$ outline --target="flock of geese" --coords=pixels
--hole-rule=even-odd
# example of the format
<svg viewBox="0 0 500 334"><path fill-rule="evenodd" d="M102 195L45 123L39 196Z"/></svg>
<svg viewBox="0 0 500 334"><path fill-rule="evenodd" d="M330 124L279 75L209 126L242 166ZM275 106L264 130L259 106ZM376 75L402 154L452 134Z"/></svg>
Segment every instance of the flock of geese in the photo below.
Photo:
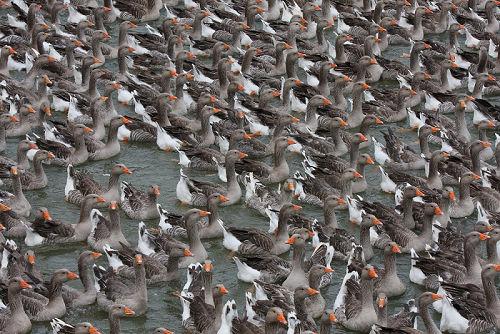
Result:
<svg viewBox="0 0 500 334"><path fill-rule="evenodd" d="M61 318L88 306L108 313L110 333L120 334L122 318L148 316L148 287L182 279L176 297L182 307L182 326L187 333L218 334L331 333L336 328L362 333L499 333L500 305L495 280L500 272L500 136L492 137L500 121L498 76L500 72L498 0L311 0L103 0L0 0L0 151L10 152L17 146L17 156L0 155L0 253L0 334L30 333L35 322L49 322L54 333L99 334L99 330L89 322L69 324ZM184 210L170 213L158 203L161 186L138 187L133 180L133 170L119 163L110 168L108 184L102 184L82 165L117 157L125 144L153 155L158 148L178 160L180 177L174 193ZM213 279L217 266L205 247L207 238L222 244L239 280L245 283L244 302L238 314L235 300L227 300L228 288ZM65 181L66 185L58 199L81 208L77 222L62 221L40 202L28 201L26 194ZM76 273L64 268L44 274L34 252L63 249L72 243L81 247ZM242 221L224 222L219 208L240 203L269 220L269 226L250 227ZM137 223L138 243L133 245L119 222L123 213ZM394 298L404 295L410 284L420 286L416 295L392 314ZM375 200L366 180L381 180L375 191L392 194L388 205ZM334 270L344 276L334 299L325 297L328 286L334 283ZM218 176L218 182L199 181L189 175L193 169ZM325 215L317 219L301 213L302 205L321 207ZM463 220L477 212L477 222L467 228ZM150 166L158 169L158 183L162 183L164 167ZM397 273L401 263L407 263L410 272ZM170 329L159 327L152 333L169 334ZM338 211L345 211L348 219L337 219Z"/></svg>

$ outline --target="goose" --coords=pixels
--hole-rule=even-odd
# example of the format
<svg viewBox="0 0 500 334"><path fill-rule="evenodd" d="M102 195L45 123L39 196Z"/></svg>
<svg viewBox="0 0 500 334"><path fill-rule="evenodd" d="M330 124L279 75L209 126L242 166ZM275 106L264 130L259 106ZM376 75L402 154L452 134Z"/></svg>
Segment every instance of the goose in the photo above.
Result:
<svg viewBox="0 0 500 334"><path fill-rule="evenodd" d="M278 225L274 233L272 236L258 229L247 228L243 227L233 227L227 228L224 237L223 246L233 251L238 251L240 246L246 247L241 243L248 241L259 248L272 254L279 255L286 252L290 249L290 244L284 243L289 240L286 223L292 212L301 210L301 206L289 203L285 203L282 207L279 214Z"/></svg>
<svg viewBox="0 0 500 334"><path fill-rule="evenodd" d="M135 277L132 283L134 287L133 289L122 289L128 285L121 281L120 278L112 273L109 276L103 277L99 280L100 290L97 296L97 304L103 309L109 311L113 309L113 305L119 303L117 304L127 305L134 312L129 312L133 316L139 316L144 314L147 310L148 298L147 293L145 272L142 255L136 253L134 260ZM128 287L131 287L130 282Z"/></svg>
<svg viewBox="0 0 500 334"><path fill-rule="evenodd" d="M110 327L110 333L116 334L121 332L121 323L120 319L123 317L134 317L136 313L133 309L123 304L117 303L110 306L108 313L108 319Z"/></svg>
<svg viewBox="0 0 500 334"><path fill-rule="evenodd" d="M136 188L130 184L122 180L121 187L121 207L128 217L138 220L146 220L158 218L159 214L157 208L157 200L160 194L160 187L157 185L151 185L146 192Z"/></svg>
<svg viewBox="0 0 500 334"><path fill-rule="evenodd" d="M481 179L481 177L472 172L464 173L460 179L459 184L459 189L458 200L452 203L450 207L450 218L460 218L468 216L474 211L474 205L471 197L470 196L470 185L473 181Z"/></svg>
<svg viewBox="0 0 500 334"><path fill-rule="evenodd" d="M103 251L105 245L120 249L124 246L128 246L129 243L123 234L119 215L117 202L113 201L109 201L109 219L106 219L97 209L93 209L90 215L92 223L92 230L87 238L87 242L92 249L99 251Z"/></svg>
<svg viewBox="0 0 500 334"><path fill-rule="evenodd" d="M8 290L7 290L9 301L8 307L2 312L0 326L4 332L29 333L32 327L31 321L24 309L21 295L21 291L25 289L31 289L31 285L24 280L18 277L14 278L11 278L8 283Z"/></svg>
<svg viewBox="0 0 500 334"><path fill-rule="evenodd" d="M96 334L100 333L96 328L88 322L83 322L73 325L66 323L58 318L54 318L50 323L54 334L60 334L64 333L68 331L73 332L79 334Z"/></svg>
<svg viewBox="0 0 500 334"><path fill-rule="evenodd" d="M35 154L33 158L33 172L29 171L22 172L20 180L21 184L23 190L35 190L45 188L48 184L48 179L45 173L43 165L43 161L49 161L55 157L52 153L44 150L38 150Z"/></svg>
<svg viewBox="0 0 500 334"><path fill-rule="evenodd" d="M42 244L47 244L70 243L86 241L92 229L92 226L90 216L91 211L96 204L105 202L105 199L95 194L88 194L83 200L80 207L80 216L78 222L75 224L65 224L52 220L46 209L42 208L40 210L40 217L44 218L41 222L49 223L38 226L35 224L26 229L25 239L25 243L30 246L34 246Z"/></svg>
<svg viewBox="0 0 500 334"><path fill-rule="evenodd" d="M396 243L392 242L393 243L388 243L384 249L384 270L380 272L380 279L375 282L375 291L378 293L382 293L389 298L392 297L404 294L406 290L406 286L404 284L399 278L397 274L397 270L395 258L395 254L402 253L399 247Z"/></svg>
<svg viewBox="0 0 500 334"><path fill-rule="evenodd" d="M67 179L65 189L65 200L72 204L80 205L84 197L89 194L96 194L101 195L107 201L120 201L119 177L123 174L133 174L124 164L116 164L111 170L110 176L107 188L103 187L94 180L90 173L84 170L77 171L79 170L74 169L73 165L68 165L67 170Z"/></svg>
<svg viewBox="0 0 500 334"><path fill-rule="evenodd" d="M179 201L186 204L201 206L206 205L208 195L215 192L222 194L229 200L223 203L223 206L235 204L240 200L242 193L240 186L236 177L235 165L237 161L244 159L247 155L244 153L237 150L231 150L226 153L225 162L227 182L227 186L224 188L219 185L207 182L200 182L189 179L180 169L180 179L176 187L176 196Z"/></svg>
<svg viewBox="0 0 500 334"><path fill-rule="evenodd" d="M51 165L70 165L76 166L82 164L88 160L89 154L85 143L84 134L92 133L92 129L82 124L76 124L73 129L73 133L75 140L75 147L69 147L59 142L50 140L44 140L40 138L37 138L36 142L39 148L53 153L56 157L51 161Z"/></svg>
<svg viewBox="0 0 500 334"><path fill-rule="evenodd" d="M54 272L48 286L49 286L49 295L48 299L42 296L44 299L30 298L23 298L22 302L26 312L31 321L35 322L48 321L54 318L60 318L66 314L66 308L62 294L62 284L68 281L78 279L78 275L66 269L59 269Z"/></svg>
<svg viewBox="0 0 500 334"><path fill-rule="evenodd" d="M200 218L206 217L212 213L203 210L195 209L189 209L183 216L183 220L185 221L190 251L192 252L193 256L183 259L179 264L179 268L184 268L191 264L204 260L208 258L208 254L200 239L199 228L197 225Z"/></svg>
<svg viewBox="0 0 500 334"><path fill-rule="evenodd" d="M346 281L347 283L345 292L339 292L345 294L342 302L335 310L335 314L338 321L342 326L351 330L363 332L368 332L372 326L377 322L377 315L374 308L373 301L373 282L378 276L376 270L371 266L368 265L363 268L359 279L356 271ZM358 293L363 290L365 293Z"/></svg>
<svg viewBox="0 0 500 334"><path fill-rule="evenodd" d="M415 329L411 327L400 327L398 328L386 327L379 325L375 325L373 332L379 334L386 333L390 333L394 331L394 330L403 332L404 333L423 333L438 334L442 332L439 329L432 318L429 310L429 306L434 302L439 301L443 299L442 295L430 292L423 292L419 297L417 301L419 315L420 315L423 321L426 330L425 332Z"/></svg>
<svg viewBox="0 0 500 334"><path fill-rule="evenodd" d="M24 194L22 186L21 177L22 172L18 170L17 166L13 166L9 169L12 182L12 187L13 193L5 192L0 193L1 202L18 215L24 217L29 217L31 208L31 204L29 202L26 198Z"/></svg>
<svg viewBox="0 0 500 334"><path fill-rule="evenodd" d="M442 318L440 324L440 331L477 332L499 328L499 317L498 298L494 286L495 278L500 271L500 266L496 264L488 264L481 272L482 285L484 288L484 292L475 285L464 285L448 283L444 283L443 287L447 295L443 301ZM479 301L474 300L468 295L478 295ZM463 310L459 313L458 309Z"/></svg>
<svg viewBox="0 0 500 334"><path fill-rule="evenodd" d="M94 275L92 269L95 262L102 254L97 252L87 251L83 251L78 258L78 269L79 277L82 283L84 290L82 291L63 284L62 291L62 296L66 305L69 307L77 307L95 304L97 293Z"/></svg>

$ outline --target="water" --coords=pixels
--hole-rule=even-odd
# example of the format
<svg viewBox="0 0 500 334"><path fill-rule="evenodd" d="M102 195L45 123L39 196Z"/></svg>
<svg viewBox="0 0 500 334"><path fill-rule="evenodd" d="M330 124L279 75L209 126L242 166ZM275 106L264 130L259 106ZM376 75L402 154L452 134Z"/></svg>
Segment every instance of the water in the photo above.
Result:
<svg viewBox="0 0 500 334"><path fill-rule="evenodd" d="M107 183L109 170L114 164L119 162L124 164L134 171L132 176L123 175L122 180L131 182L134 186L145 188L151 184L158 184L161 188L160 204L171 212L183 213L188 207L178 205L175 195L175 187L179 177L179 168L176 154L169 154L159 150L154 144L122 144L121 154L110 160L90 163L78 168L84 168L92 172L96 180L102 183ZM183 269L181 281L148 288L149 309L146 315L138 318L126 318L121 321L122 333L147 333L158 327L165 327L178 333L184 332L181 326L181 308L179 300L172 294L181 288L185 281L185 272ZM79 208L64 201L64 188L66 177L64 169L46 166L50 186L42 190L27 192L26 196L34 208L42 206L49 208L53 218L68 223L76 223L79 213ZM252 286L238 281L236 275L236 268L228 252L222 247L221 240L203 241L214 265L214 284L222 282L229 291L226 299L235 299L241 316L244 308L244 292ZM55 269L66 268L77 272L77 259L81 251L88 248L85 244L36 248L37 264L47 279ZM268 220L246 208L244 204L239 204L221 209L221 217L227 225L236 225L268 230ZM107 314L99 310L97 305L69 310L64 320L70 323L89 321L104 333L109 330ZM402 297L390 299L389 304L390 313L400 309L408 299L417 297L423 290L418 286L409 282L408 276L410 263L408 254L398 256L397 263L400 277L407 285L407 291ZM366 175L369 186L368 190L360 195L370 201L378 201L392 206L394 202L393 195L383 194L379 188L380 176L377 165L366 167ZM333 284L321 291L327 301L327 308L332 306L345 272L345 264L334 262L332 266L335 270ZM122 212L121 216L124 233L132 245L136 245L138 221L129 220ZM407 60L399 58L403 52L409 53L409 47L393 47L384 53L384 57L400 59L407 64ZM346 211L340 211L338 216L341 227L348 229L355 235L359 235L358 228L348 223ZM192 171L187 171L188 176L198 179L218 182L217 175ZM395 132L411 146L418 148L414 132ZM469 231L475 220L475 214L469 218L456 221L462 231ZM295 154L287 153L292 172L300 168L301 157ZM322 219L321 210L305 205L302 213ZM38 323L33 325L33 333L45 333L51 329L48 323ZM8 139L7 155L14 156L18 139ZM116 102L116 96L113 96L116 108L123 114L133 115L133 107L123 107ZM381 252L377 251L371 264L383 268ZM386 129L387 125L373 129L372 133L379 141L384 142L380 130ZM116 43L117 23L109 31ZM116 61L107 62L105 66L116 71ZM147 221L147 227L157 227L157 221ZM343 333L348 332L339 326L334 328L334 332ZM380 83L372 86L378 87L382 85L390 87L395 84ZM81 283L77 281L70 284L81 289ZM107 265L104 256L97 264ZM396 127L408 127L406 123L389 126ZM373 147L363 151L373 154ZM157 26L160 22L155 22L152 26ZM469 122L472 115L467 115Z"/></svg>

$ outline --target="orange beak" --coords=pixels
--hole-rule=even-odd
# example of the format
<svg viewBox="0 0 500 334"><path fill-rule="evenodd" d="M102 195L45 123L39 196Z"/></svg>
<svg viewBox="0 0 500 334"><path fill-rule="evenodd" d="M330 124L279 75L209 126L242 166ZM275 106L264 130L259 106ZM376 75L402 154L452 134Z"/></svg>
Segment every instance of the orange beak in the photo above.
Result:
<svg viewBox="0 0 500 334"><path fill-rule="evenodd" d="M439 208L441 207L435 207L434 211L434 215L441 216L439 215L443 215L443 213L441 209Z"/></svg>
<svg viewBox="0 0 500 334"><path fill-rule="evenodd" d="M72 272L68 272L67 274L67 278L70 280L74 280L79 278L79 277L76 273Z"/></svg>
<svg viewBox="0 0 500 334"><path fill-rule="evenodd" d="M345 202L344 198L340 197L337 199L337 203L340 205L342 205L346 204L346 200Z"/></svg>
<svg viewBox="0 0 500 334"><path fill-rule="evenodd" d="M345 127L348 126L348 123L342 119L340 119L339 124L341 127Z"/></svg>
<svg viewBox="0 0 500 334"><path fill-rule="evenodd" d="M112 210L116 210L117 208L117 202L115 201L111 201L110 204L110 209Z"/></svg>
<svg viewBox="0 0 500 334"><path fill-rule="evenodd" d="M451 201L455 201L456 199L455 193L452 191L449 193L449 198Z"/></svg>
<svg viewBox="0 0 500 334"><path fill-rule="evenodd" d="M135 257L135 262L138 264L142 264L143 262L143 258L141 254L136 254Z"/></svg>
<svg viewBox="0 0 500 334"><path fill-rule="evenodd" d="M290 138L288 138L287 143L289 145L293 145L297 143L296 141Z"/></svg>
<svg viewBox="0 0 500 334"><path fill-rule="evenodd" d="M221 194L222 195L217 196L219 197L219 201L223 203L226 202L230 201L229 200L227 197Z"/></svg>
<svg viewBox="0 0 500 334"><path fill-rule="evenodd" d="M102 334L95 328L97 327L91 326L90 326L89 330L89 334Z"/></svg>
<svg viewBox="0 0 500 334"><path fill-rule="evenodd" d="M129 167L128 169L125 165L122 169L123 173L128 174L128 175L132 174L132 171L129 170Z"/></svg>
<svg viewBox="0 0 500 334"><path fill-rule="evenodd" d="M432 299L435 300L440 300L444 297L443 296L439 294L433 293L432 295Z"/></svg>
<svg viewBox="0 0 500 334"><path fill-rule="evenodd" d="M287 323L286 319L285 318L283 313L279 313L276 318L276 320L282 324L286 325Z"/></svg>
<svg viewBox="0 0 500 334"><path fill-rule="evenodd" d="M17 53L14 48L10 47L9 48L9 53L10 55L15 54Z"/></svg>
<svg viewBox="0 0 500 334"><path fill-rule="evenodd" d="M211 272L213 269L213 264L210 262L205 262L203 266L204 270L207 272Z"/></svg>
<svg viewBox="0 0 500 334"><path fill-rule="evenodd" d="M288 182L287 185L288 190L293 191L295 190L295 184L291 182Z"/></svg>
<svg viewBox="0 0 500 334"><path fill-rule="evenodd" d="M135 314L135 313L131 308L127 307L125 307L123 311L124 314L128 316L134 316Z"/></svg>
<svg viewBox="0 0 500 334"><path fill-rule="evenodd" d="M31 106L31 105L27 107L27 111L30 113L36 113L35 109Z"/></svg>
<svg viewBox="0 0 500 334"><path fill-rule="evenodd" d="M199 215L201 217L205 217L211 214L211 212L202 210L200 210Z"/></svg>
<svg viewBox="0 0 500 334"><path fill-rule="evenodd" d="M97 259L102 256L102 253L98 252L92 252L91 254L94 259Z"/></svg>
<svg viewBox="0 0 500 334"><path fill-rule="evenodd" d="M94 131L90 128L88 127L87 127L84 128L84 133L88 133L86 134L91 133Z"/></svg>
<svg viewBox="0 0 500 334"><path fill-rule="evenodd" d="M373 159L369 156L368 156L366 160L366 163L371 165L375 163Z"/></svg>
<svg viewBox="0 0 500 334"><path fill-rule="evenodd" d="M19 118L17 116L13 115L10 116L10 121L13 122L19 122Z"/></svg>
<svg viewBox="0 0 500 334"><path fill-rule="evenodd" d="M96 203L105 203L106 201L104 197L100 196L99 196L96 201L98 202Z"/></svg>
<svg viewBox="0 0 500 334"><path fill-rule="evenodd" d="M488 120L487 123L489 128L494 128L495 127L495 123L490 120Z"/></svg>
<svg viewBox="0 0 500 334"><path fill-rule="evenodd" d="M133 122L129 119L125 117L121 117L121 120L123 124L129 124Z"/></svg>
<svg viewBox="0 0 500 334"><path fill-rule="evenodd" d="M186 258L187 257L193 256L192 252L187 248L185 248L183 252L183 254Z"/></svg>
<svg viewBox="0 0 500 334"><path fill-rule="evenodd" d="M292 210L295 211L299 211L303 208L301 206L293 204L292 206Z"/></svg>
<svg viewBox="0 0 500 334"><path fill-rule="evenodd" d="M292 123L299 123L300 121L300 119L296 117L292 117Z"/></svg>
<svg viewBox="0 0 500 334"><path fill-rule="evenodd" d="M401 251L399 247L400 246L393 244L395 245L392 245L391 249L392 253L401 253Z"/></svg>
<svg viewBox="0 0 500 334"><path fill-rule="evenodd" d="M294 244L296 239L295 238L293 235L292 237L288 238L288 240L284 243L291 245L293 245Z"/></svg>
<svg viewBox="0 0 500 334"><path fill-rule="evenodd" d="M30 286L32 285L28 284L28 282L22 279L21 279L19 283L19 287L22 289L28 289L32 287Z"/></svg>
<svg viewBox="0 0 500 334"><path fill-rule="evenodd" d="M418 188L416 188L416 196L425 196L425 194Z"/></svg>
<svg viewBox="0 0 500 334"><path fill-rule="evenodd" d="M363 85L361 85L364 90L366 90L370 89L370 86L368 84L364 83L361 84Z"/></svg>
<svg viewBox="0 0 500 334"><path fill-rule="evenodd" d="M29 264L34 265L36 260L34 255L28 255L27 259L28 263L31 263Z"/></svg>
<svg viewBox="0 0 500 334"><path fill-rule="evenodd" d="M360 132L359 137L362 142L364 142L368 141L367 137L361 133Z"/></svg>
<svg viewBox="0 0 500 334"><path fill-rule="evenodd" d="M483 233L482 233L479 234L479 239L482 241L492 238L488 235Z"/></svg>
<svg viewBox="0 0 500 334"><path fill-rule="evenodd" d="M354 177L357 178L363 178L363 177L359 172L355 171L354 173Z"/></svg>
<svg viewBox="0 0 500 334"><path fill-rule="evenodd" d="M0 212L6 212L11 211L11 208L8 206L2 203L0 203Z"/></svg>
<svg viewBox="0 0 500 334"><path fill-rule="evenodd" d="M382 225L382 223L377 217L373 217L371 223L372 221L372 225Z"/></svg>
<svg viewBox="0 0 500 334"><path fill-rule="evenodd" d="M379 300L378 298L378 303L377 303L379 308L383 308L385 305L385 299L381 298Z"/></svg>
<svg viewBox="0 0 500 334"><path fill-rule="evenodd" d="M241 152L239 152L239 158L242 159L248 156L248 154Z"/></svg>
<svg viewBox="0 0 500 334"><path fill-rule="evenodd" d="M323 106L327 106L332 104L332 103L329 99L325 98L323 98Z"/></svg>
<svg viewBox="0 0 500 334"><path fill-rule="evenodd" d="M378 278L378 275L376 271L373 267L371 267L368 272L369 277L372 279Z"/></svg>
<svg viewBox="0 0 500 334"><path fill-rule="evenodd" d="M436 127L431 127L431 131L432 133L436 133L440 131L440 128Z"/></svg>
<svg viewBox="0 0 500 334"><path fill-rule="evenodd" d="M220 293L224 295L229 293L229 291L223 286L222 285L219 289Z"/></svg>
<svg viewBox="0 0 500 334"><path fill-rule="evenodd" d="M332 311L329 315L329 321L333 323L337 322L337 319L334 313Z"/></svg>
<svg viewBox="0 0 500 334"><path fill-rule="evenodd" d="M485 141L481 141L481 143L484 149L485 148L491 147L491 143Z"/></svg>
<svg viewBox="0 0 500 334"><path fill-rule="evenodd" d="M492 75L491 74L489 75L488 76L487 80L490 81L496 81L496 78Z"/></svg>
<svg viewBox="0 0 500 334"><path fill-rule="evenodd" d="M312 288L308 288L307 291L308 295L311 296L319 294L319 291Z"/></svg>
<svg viewBox="0 0 500 334"><path fill-rule="evenodd" d="M372 65L377 64L377 60L375 58L371 58L370 63Z"/></svg>
<svg viewBox="0 0 500 334"><path fill-rule="evenodd" d="M42 218L46 221L51 221L52 219L48 210L44 210L42 213Z"/></svg>
<svg viewBox="0 0 500 334"><path fill-rule="evenodd" d="M329 267L325 267L324 272L327 273L331 273L335 271L333 269Z"/></svg>

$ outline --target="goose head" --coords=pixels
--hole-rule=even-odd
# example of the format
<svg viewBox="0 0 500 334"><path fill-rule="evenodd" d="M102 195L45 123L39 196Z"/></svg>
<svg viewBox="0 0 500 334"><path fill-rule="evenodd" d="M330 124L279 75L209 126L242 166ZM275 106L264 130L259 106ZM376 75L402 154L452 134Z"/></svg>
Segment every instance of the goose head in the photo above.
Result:
<svg viewBox="0 0 500 334"><path fill-rule="evenodd" d="M111 170L111 174L113 175L117 175L128 174L128 175L132 174L132 171L127 167L123 164L118 164L114 166L113 167Z"/></svg>
<svg viewBox="0 0 500 334"><path fill-rule="evenodd" d="M364 214L360 225L365 227L369 227L374 226L383 225L381 221L374 215L370 214Z"/></svg>
<svg viewBox="0 0 500 334"><path fill-rule="evenodd" d="M360 155L358 159L358 164L365 165L372 165L375 163L373 159L369 154L365 153L364 153Z"/></svg>
<svg viewBox="0 0 500 334"><path fill-rule="evenodd" d="M67 282L71 280L75 280L79 278L79 276L75 273L66 269L58 269L60 270L56 270L52 276L52 282L63 283Z"/></svg>
<svg viewBox="0 0 500 334"><path fill-rule="evenodd" d="M387 294L380 292L382 293L378 293L376 301L377 307L381 310L386 308L387 307L387 303L388 299L386 295Z"/></svg>
<svg viewBox="0 0 500 334"><path fill-rule="evenodd" d="M421 306L426 306L431 304L436 301L443 299L443 297L442 295L430 292L425 292L421 294L418 299L419 302L417 303Z"/></svg>
<svg viewBox="0 0 500 334"><path fill-rule="evenodd" d="M44 207L39 207L35 212L35 217L36 219L41 221L46 222L52 221L52 218L50 214L48 209Z"/></svg>
<svg viewBox="0 0 500 334"><path fill-rule="evenodd" d="M124 305L120 304L115 304L110 308L109 313L109 317L112 318L130 317L135 315L135 312L130 308Z"/></svg>
<svg viewBox="0 0 500 334"><path fill-rule="evenodd" d="M11 291L20 291L24 289L30 289L31 287L32 286L28 284L28 282L23 279L19 277L15 277L15 278L10 279L8 283L8 289Z"/></svg>
<svg viewBox="0 0 500 334"><path fill-rule="evenodd" d="M83 323L76 324L74 327L74 334L101 334L97 329L96 327L95 327L91 324L87 322L81 322Z"/></svg>
<svg viewBox="0 0 500 334"><path fill-rule="evenodd" d="M360 179L364 177L359 173L359 172L352 168L347 168L342 174L341 178L344 180L349 180Z"/></svg>
<svg viewBox="0 0 500 334"><path fill-rule="evenodd" d="M265 322L268 323L279 323L286 326L287 322L282 309L278 307L271 307L268 311L265 318Z"/></svg>
<svg viewBox="0 0 500 334"><path fill-rule="evenodd" d="M330 130L344 127L348 126L348 124L345 120L340 117L334 117L329 120L329 126Z"/></svg>
<svg viewBox="0 0 500 334"><path fill-rule="evenodd" d="M172 334L175 333L165 328L161 327L157 328L153 331L153 334Z"/></svg>

